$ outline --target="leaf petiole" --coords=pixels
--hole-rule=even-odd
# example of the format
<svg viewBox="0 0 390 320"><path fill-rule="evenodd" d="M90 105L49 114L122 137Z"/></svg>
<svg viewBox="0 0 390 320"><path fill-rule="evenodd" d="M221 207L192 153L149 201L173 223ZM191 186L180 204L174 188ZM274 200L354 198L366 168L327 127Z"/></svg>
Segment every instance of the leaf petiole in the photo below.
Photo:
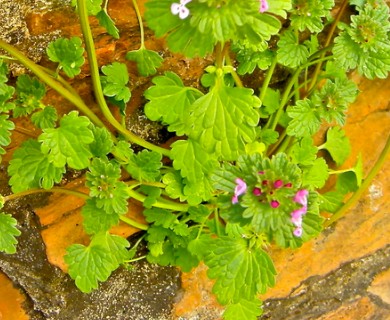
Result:
<svg viewBox="0 0 390 320"><path fill-rule="evenodd" d="M129 225L141 230L146 230L150 227L149 226L138 222L132 219L122 215L118 217L120 218L119 219Z"/></svg>
<svg viewBox="0 0 390 320"><path fill-rule="evenodd" d="M358 189L348 200L337 212L324 222L324 227L328 227L335 222L343 217L349 209L355 205L361 198L364 192L366 191L388 157L390 149L390 135L389 135L386 142L385 146L382 151L378 159L373 167Z"/></svg>

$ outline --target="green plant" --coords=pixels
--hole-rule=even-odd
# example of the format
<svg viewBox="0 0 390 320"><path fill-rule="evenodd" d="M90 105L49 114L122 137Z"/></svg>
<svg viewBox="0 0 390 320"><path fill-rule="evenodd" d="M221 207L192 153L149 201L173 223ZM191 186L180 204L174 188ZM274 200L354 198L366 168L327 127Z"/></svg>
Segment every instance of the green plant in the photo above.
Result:
<svg viewBox="0 0 390 320"><path fill-rule="evenodd" d="M265 0L240 1L226 0L151 0L146 3L145 20L157 37L165 37L169 50L190 57L210 55L215 62L206 68L201 80L202 89L186 86L179 75L169 71L154 77L151 85L144 93L146 98L145 113L152 120L162 122L170 132L186 137L172 143L168 149L150 143L133 134L110 112L107 103L117 105L123 118L126 114L126 105L132 97L126 64L118 62L98 67L88 16L93 14L115 39L121 35L107 12L107 2L76 0L96 100L110 130L91 110L61 75L76 77L84 61L84 49L80 38L59 39L48 45L47 56L58 64L57 71L49 71L35 64L13 47L0 40L0 47L36 75L19 75L15 87L8 84L7 56L0 63L0 154L9 143L15 117L28 116L42 132L38 138L25 141L14 153L8 167L13 194L1 197L2 203L23 195L39 192L70 192L57 186L67 169L86 170L86 184L89 194L71 191L86 200L82 211L84 230L92 237L89 246L75 244L69 247L65 260L69 266L69 273L83 293L96 289L118 266L133 260L136 247L129 250L129 241L108 232L121 220L142 230L149 250L146 259L152 263L177 266L187 272L202 261L209 267L208 276L216 281L213 290L221 304L226 305L225 319L254 319L261 314L261 304L257 296L275 283L275 269L267 251L270 244L285 248L296 248L319 234L323 228L341 217L367 187L388 153L389 141L371 172L363 179L361 157L350 170L334 170L349 157L350 144L342 128L347 108L357 96L358 89L346 74L351 69L368 78L385 78L390 70L389 9L384 1L348 1L356 10L348 24L339 21L349 3L344 0L335 17L330 14L335 1ZM156 52L146 49L142 19L137 4L133 1L141 29L141 48L127 53L126 58L136 62L140 76L148 76L156 73L163 60ZM7 213L0 213L0 251L15 253L19 232L16 220ZM47 85L74 104L77 109L59 117L55 108L42 104ZM140 224L125 216L129 198L143 202L146 224ZM241 76L262 69L265 75L260 89L245 87ZM325 142L317 147L311 138L325 122L329 124ZM335 190L320 193L330 175L338 175ZM286 75L281 86L272 84L278 66ZM319 150L328 150L329 158L319 156ZM332 213L331 218L325 221L320 212ZM134 152L133 145L144 147L142 151ZM352 192L353 196L344 204L345 195ZM282 29L281 19L288 21Z"/></svg>

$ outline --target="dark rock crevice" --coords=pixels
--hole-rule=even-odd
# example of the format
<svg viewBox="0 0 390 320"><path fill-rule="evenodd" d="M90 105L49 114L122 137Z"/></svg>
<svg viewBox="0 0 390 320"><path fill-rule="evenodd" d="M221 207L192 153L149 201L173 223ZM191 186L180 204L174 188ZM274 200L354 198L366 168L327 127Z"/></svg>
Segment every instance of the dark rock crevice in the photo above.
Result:
<svg viewBox="0 0 390 320"><path fill-rule="evenodd" d="M318 319L318 317L338 308L343 304L353 301L361 297L368 297L375 304L382 308L384 303L379 298L375 298L372 294L367 293L368 288L377 274L390 268L390 245L378 250L372 254L344 264L337 269L324 276L314 276L310 277L304 281L296 288L291 293L287 298L271 299L264 301L264 313L259 319L264 320L268 319L279 320L294 320L298 319L303 320L307 320Z"/></svg>

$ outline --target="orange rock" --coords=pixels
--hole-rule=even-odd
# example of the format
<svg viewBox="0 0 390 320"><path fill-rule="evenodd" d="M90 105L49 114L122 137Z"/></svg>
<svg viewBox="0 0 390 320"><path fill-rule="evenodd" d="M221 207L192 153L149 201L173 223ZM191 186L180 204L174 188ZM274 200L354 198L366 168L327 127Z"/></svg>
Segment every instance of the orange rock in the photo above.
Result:
<svg viewBox="0 0 390 320"><path fill-rule="evenodd" d="M369 292L375 295L379 298L381 299L381 301L389 305L390 305L390 270L386 270L376 276L373 282L369 288L368 289Z"/></svg>
<svg viewBox="0 0 390 320"><path fill-rule="evenodd" d="M17 288L13 287L12 283L4 274L0 272L0 320L28 320L29 318L22 308L22 305L25 299L21 292Z"/></svg>

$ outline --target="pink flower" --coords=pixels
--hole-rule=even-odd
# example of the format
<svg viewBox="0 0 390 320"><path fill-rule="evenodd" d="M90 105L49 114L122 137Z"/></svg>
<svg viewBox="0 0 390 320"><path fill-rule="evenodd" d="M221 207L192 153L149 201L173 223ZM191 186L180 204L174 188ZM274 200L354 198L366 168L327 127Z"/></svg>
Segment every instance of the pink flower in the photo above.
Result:
<svg viewBox="0 0 390 320"><path fill-rule="evenodd" d="M246 185L245 181L244 181L240 178L236 178L235 183L236 181L236 185L237 184L235 188L233 197L232 198L232 203L234 204L238 203L238 196L239 196L245 193L247 189L247 185Z"/></svg>
<svg viewBox="0 0 390 320"><path fill-rule="evenodd" d="M305 213L306 215L307 209L308 208L304 206L296 210L292 211L291 216L293 218L301 218Z"/></svg>
<svg viewBox="0 0 390 320"><path fill-rule="evenodd" d="M276 180L274 183L274 187L277 188L281 188L283 185L283 181L279 179L280 180Z"/></svg>
<svg viewBox="0 0 390 320"><path fill-rule="evenodd" d="M256 196L260 196L262 193L261 189L256 187L256 188L253 189L253 194Z"/></svg>
<svg viewBox="0 0 390 320"><path fill-rule="evenodd" d="M260 5L259 12L262 13L268 10L269 8L269 6L267 0L260 0Z"/></svg>
<svg viewBox="0 0 390 320"><path fill-rule="evenodd" d="M272 200L270 203L271 207L274 208L278 208L280 204L277 200Z"/></svg>
<svg viewBox="0 0 390 320"><path fill-rule="evenodd" d="M287 183L283 186L287 188L291 188L292 187L292 183L290 182L288 183Z"/></svg>
<svg viewBox="0 0 390 320"><path fill-rule="evenodd" d="M186 5L187 4L193 0L180 0L180 3L172 3L171 8L171 10L172 14L177 15L179 15L180 19L184 19L187 18L190 12Z"/></svg>
<svg viewBox="0 0 390 320"><path fill-rule="evenodd" d="M309 193L308 190L304 189L300 190L299 190L294 197L294 202L298 203L306 207L307 207L307 197Z"/></svg>

